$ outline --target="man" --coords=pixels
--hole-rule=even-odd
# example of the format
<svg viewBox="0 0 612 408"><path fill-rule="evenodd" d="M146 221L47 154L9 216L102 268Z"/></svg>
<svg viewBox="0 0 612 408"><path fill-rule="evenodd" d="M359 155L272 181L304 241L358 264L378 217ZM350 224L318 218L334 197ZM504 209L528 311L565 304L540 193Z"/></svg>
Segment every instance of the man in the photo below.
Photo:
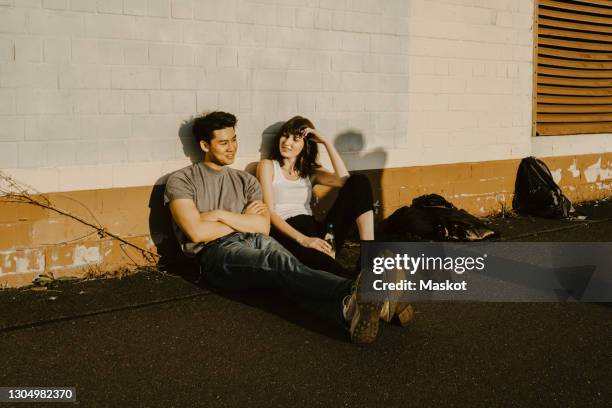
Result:
<svg viewBox="0 0 612 408"><path fill-rule="evenodd" d="M278 288L284 290L298 304L325 319L334 321L349 328L352 342L367 343L374 341L377 336L381 304L361 302L356 286L353 282L324 271L308 268L273 239L267 236L270 226L270 217L267 208L263 202L260 187L256 178L249 174L229 167L234 161L237 149L237 138L235 132L236 119L234 115L223 112L213 112L194 120L193 133L205 155L203 161L177 171L169 177L166 187L164 201L169 206L174 222L175 232L185 254L197 258L202 268L203 277L211 286L223 289Z"/></svg>

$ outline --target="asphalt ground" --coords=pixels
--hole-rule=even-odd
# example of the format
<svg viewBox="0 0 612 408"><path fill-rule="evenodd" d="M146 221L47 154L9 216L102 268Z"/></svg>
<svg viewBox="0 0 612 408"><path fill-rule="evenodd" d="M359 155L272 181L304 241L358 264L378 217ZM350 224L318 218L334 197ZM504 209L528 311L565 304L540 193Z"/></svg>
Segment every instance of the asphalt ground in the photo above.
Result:
<svg viewBox="0 0 612 408"><path fill-rule="evenodd" d="M416 305L416 318L408 328L384 324L376 342L365 347L350 344L347 332L306 314L279 293L270 291L235 294L213 293L197 283L195 275L144 272L122 278L74 282L58 282L45 291L7 290L0 292L0 386L75 386L79 407L203 407L284 406L413 407L447 406L458 407L610 407L612 403L612 305L567 303L426 303ZM490 225L501 232L501 239L527 241L612 242L612 205L609 201L583 208L591 217L590 221L547 220L529 217L492 219ZM17 407L52 405L20 403Z"/></svg>

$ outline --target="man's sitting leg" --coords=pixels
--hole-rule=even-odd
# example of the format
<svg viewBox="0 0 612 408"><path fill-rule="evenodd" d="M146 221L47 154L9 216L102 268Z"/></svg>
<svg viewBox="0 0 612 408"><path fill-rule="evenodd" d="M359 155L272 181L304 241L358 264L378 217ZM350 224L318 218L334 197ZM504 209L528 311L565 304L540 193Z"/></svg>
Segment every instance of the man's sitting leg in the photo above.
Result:
<svg viewBox="0 0 612 408"><path fill-rule="evenodd" d="M214 286L225 289L278 288L286 291L292 299L304 308L327 320L350 326L351 340L357 343L368 343L375 340L378 330L378 321L382 304L361 302L355 293L357 289L353 282L324 271L308 268L272 238L259 234L236 234L209 248L203 249L198 256L204 272L204 278ZM343 301L346 297L357 305L356 312L347 317Z"/></svg>

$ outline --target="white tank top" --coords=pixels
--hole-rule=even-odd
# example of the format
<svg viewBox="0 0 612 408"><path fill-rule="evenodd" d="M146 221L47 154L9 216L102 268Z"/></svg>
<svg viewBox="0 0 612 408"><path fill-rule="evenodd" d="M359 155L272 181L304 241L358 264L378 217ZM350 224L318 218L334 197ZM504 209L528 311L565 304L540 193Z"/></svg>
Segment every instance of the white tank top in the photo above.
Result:
<svg viewBox="0 0 612 408"><path fill-rule="evenodd" d="M288 180L283 174L279 162L273 159L274 167L274 174L272 186L274 197L274 210L281 218L286 219L295 216L304 214L308 215L312 215L312 211L310 207L310 203L312 195L312 186L309 178L300 178L296 180Z"/></svg>

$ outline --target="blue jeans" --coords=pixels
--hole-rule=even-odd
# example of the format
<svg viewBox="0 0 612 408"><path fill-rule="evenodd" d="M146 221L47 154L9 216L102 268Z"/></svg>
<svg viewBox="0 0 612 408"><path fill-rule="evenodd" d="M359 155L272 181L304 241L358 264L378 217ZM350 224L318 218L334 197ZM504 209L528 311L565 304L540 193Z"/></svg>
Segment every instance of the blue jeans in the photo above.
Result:
<svg viewBox="0 0 612 408"><path fill-rule="evenodd" d="M324 271L308 268L271 237L261 234L237 233L224 238L215 244L201 250L197 255L202 268L203 278L213 287L229 290L276 288L283 290L299 305L325 319L344 324L342 313L342 298L350 293L352 281L340 277Z"/></svg>

